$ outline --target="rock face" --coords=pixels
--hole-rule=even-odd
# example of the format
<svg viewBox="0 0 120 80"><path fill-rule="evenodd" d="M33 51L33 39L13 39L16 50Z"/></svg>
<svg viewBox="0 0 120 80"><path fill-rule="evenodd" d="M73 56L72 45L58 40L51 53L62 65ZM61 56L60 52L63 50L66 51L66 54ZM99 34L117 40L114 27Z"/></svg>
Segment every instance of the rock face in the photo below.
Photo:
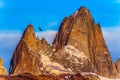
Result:
<svg viewBox="0 0 120 80"><path fill-rule="evenodd" d="M118 59L116 63L116 67L119 74L120 74L120 59Z"/></svg>
<svg viewBox="0 0 120 80"><path fill-rule="evenodd" d="M30 23L26 29L14 53L11 63L10 74L16 75L24 73L29 73L35 75L42 75L46 74L48 75L52 75L57 74L55 75L68 74L72 74L84 72L90 72L98 74L106 77L110 77L113 78L118 76L118 74L114 63L113 62L108 49L104 40L101 29L100 24L95 24L94 20L89 10L84 7L81 7L79 10L69 17L66 17L61 24L58 33L57 33L53 43L53 46L50 46L47 42L45 38L43 38L40 40L36 37L33 26Z"/></svg>
<svg viewBox="0 0 120 80"><path fill-rule="evenodd" d="M3 61L0 57L0 75L8 75L8 73L5 67L4 66Z"/></svg>
<svg viewBox="0 0 120 80"><path fill-rule="evenodd" d="M40 58L39 51L37 50L42 49L40 50L45 49L50 45L44 40L46 39L42 39L41 42L35 35L34 29L31 23L26 29L18 45L14 53L11 63L10 74L17 74L26 73L37 74L41 74L39 68L41 64L40 62Z"/></svg>
<svg viewBox="0 0 120 80"><path fill-rule="evenodd" d="M89 71L97 73L101 75L109 77L113 77L117 76L117 72L114 64L111 57L107 47L104 39L102 33L101 29L100 24L95 24L95 23L89 10L84 7L81 7L78 11L71 16L64 19L60 27L59 31L56 36L54 41L53 44L56 48L57 50L61 51L58 55L62 54L64 46L72 46L77 49L81 51L87 58L85 61L84 60L81 68L80 65L76 64L79 69L77 70L84 71L88 72ZM75 55L79 55L82 53L78 53ZM76 60L80 61L80 58ZM68 67L69 65L65 66ZM75 66L72 67L76 68ZM56 54L57 56L57 53Z"/></svg>
<svg viewBox="0 0 120 80"><path fill-rule="evenodd" d="M35 75L31 75L31 74L25 73L25 74L21 74L16 76L4 76L4 75L0 75L0 80L91 80L91 79L86 78L79 74L74 74L74 75L71 75L71 74L63 74L58 76L52 76L52 75L36 75L36 76ZM93 79L92 80L93 80ZM95 80L96 80L96 79Z"/></svg>

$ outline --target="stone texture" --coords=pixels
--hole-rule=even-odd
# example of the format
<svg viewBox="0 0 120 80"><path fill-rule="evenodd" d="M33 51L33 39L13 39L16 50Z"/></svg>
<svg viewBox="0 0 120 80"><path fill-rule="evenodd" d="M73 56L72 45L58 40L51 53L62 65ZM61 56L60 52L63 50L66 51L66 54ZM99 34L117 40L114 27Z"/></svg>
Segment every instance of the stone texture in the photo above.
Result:
<svg viewBox="0 0 120 80"><path fill-rule="evenodd" d="M65 18L62 23L58 32L53 43L57 50L62 50L63 47L67 45L71 45L85 53L85 54L88 58L89 62L85 63L86 65L90 65L88 66L84 66L83 68L85 69L80 69L81 67L80 68L79 66L80 71L90 71L94 72L103 76L110 77L116 77L117 75L117 71L115 67L114 62L113 62L108 49L106 45L105 41L103 37L101 29L100 24L95 24L94 20L89 10L84 7L81 7L78 11L69 17ZM61 54L60 52L59 54Z"/></svg>
<svg viewBox="0 0 120 80"><path fill-rule="evenodd" d="M32 24L28 25L13 55L13 57L11 61L10 74L13 75L18 75L24 73L29 73L33 75L59 75L71 73L71 74L85 72L90 72L94 73L107 77L113 78L118 77L117 69L116 69L115 65L112 60L111 56L107 47L104 39L102 33L100 25L95 23L93 18L90 12L87 8L83 7L82 6L79 10L72 15L68 17L65 18L61 24L58 33L57 33L52 46L50 46L47 42L45 38L42 38L40 41L39 38L35 36L34 26L33 28ZM76 76L74 77L79 79L78 76Z"/></svg>
<svg viewBox="0 0 120 80"><path fill-rule="evenodd" d="M8 75L8 74L7 70L4 66L3 60L0 58L0 75Z"/></svg>
<svg viewBox="0 0 120 80"><path fill-rule="evenodd" d="M31 74L25 73L23 74L22 74L15 76L1 76L0 74L0 80L90 80L86 78L79 74L72 75L70 74L63 74L58 76L48 75L36 75L36 76Z"/></svg>
<svg viewBox="0 0 120 80"><path fill-rule="evenodd" d="M49 45L44 38L40 41L35 35L34 29L31 23L30 25L28 25L18 45L15 51L11 62L10 73L11 74L15 75L23 73L30 73L35 75L36 74L41 74L39 69L40 65L41 67L42 65L40 61L40 58L39 49L43 50L47 48Z"/></svg>
<svg viewBox="0 0 120 80"><path fill-rule="evenodd" d="M92 74L84 76L86 77L90 80L101 80L98 76L94 75L90 75Z"/></svg>
<svg viewBox="0 0 120 80"><path fill-rule="evenodd" d="M120 59L118 59L116 63L116 67L119 74L120 76Z"/></svg>

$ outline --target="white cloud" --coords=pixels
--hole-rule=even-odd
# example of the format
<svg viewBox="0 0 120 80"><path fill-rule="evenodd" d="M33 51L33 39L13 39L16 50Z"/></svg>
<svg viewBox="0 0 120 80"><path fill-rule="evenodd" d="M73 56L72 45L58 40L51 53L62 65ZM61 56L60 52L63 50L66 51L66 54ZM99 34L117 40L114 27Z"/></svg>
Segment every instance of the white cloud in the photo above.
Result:
<svg viewBox="0 0 120 80"><path fill-rule="evenodd" d="M119 50L120 46L120 28L118 25L117 27L113 27L103 28L103 34L108 47L115 62L117 59L118 58L120 58L120 48Z"/></svg>
<svg viewBox="0 0 120 80"><path fill-rule="evenodd" d="M58 31L49 30L48 31L40 32L36 32L36 34L41 40L43 36L45 39L46 37L47 42L52 45L52 43L54 39L57 32Z"/></svg>
<svg viewBox="0 0 120 80"><path fill-rule="evenodd" d="M1 32L0 30L0 56L4 61L4 63L7 69L9 69L9 64L12 57L14 51L21 37L22 33L19 31L10 31L6 30Z"/></svg>
<svg viewBox="0 0 120 80"><path fill-rule="evenodd" d="M4 2L1 0L0 1L0 7L1 9L4 5Z"/></svg>
<svg viewBox="0 0 120 80"><path fill-rule="evenodd" d="M3 44L4 43L3 47L4 46L8 47L7 46L9 47L16 44L20 38L22 33L19 31L3 31L1 32L0 33L0 44Z"/></svg>

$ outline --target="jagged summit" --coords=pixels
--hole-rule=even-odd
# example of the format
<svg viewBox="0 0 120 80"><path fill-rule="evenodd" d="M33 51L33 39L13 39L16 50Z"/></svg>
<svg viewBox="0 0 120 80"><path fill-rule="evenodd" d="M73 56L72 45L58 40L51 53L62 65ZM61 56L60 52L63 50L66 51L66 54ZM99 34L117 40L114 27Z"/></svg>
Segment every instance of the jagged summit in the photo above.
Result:
<svg viewBox="0 0 120 80"><path fill-rule="evenodd" d="M31 24L29 24L25 30L21 39L21 41L28 45L29 48L30 46L33 50L37 50L36 41L36 37L33 25Z"/></svg>
<svg viewBox="0 0 120 80"><path fill-rule="evenodd" d="M88 13L89 12L90 13L88 8L87 8L84 6L81 7L77 10L80 11Z"/></svg>
<svg viewBox="0 0 120 80"><path fill-rule="evenodd" d="M23 34L23 37L27 35L29 34L27 33L32 34L34 35L35 34L33 25L31 24L29 24L25 30Z"/></svg>
<svg viewBox="0 0 120 80"><path fill-rule="evenodd" d="M40 74L40 75L44 74L51 75L57 74L55 75L71 73L70 74L85 72L90 72L98 74L102 76L109 77L113 78L118 77L118 73L115 65L112 59L104 39L102 33L102 31L100 25L95 23L93 18L90 12L87 8L83 7L81 7L77 12L72 15L68 17L65 17L59 29L58 33L57 33L53 43L53 46L50 46L47 42L45 38L42 38L40 41L39 39L35 34L34 28L32 25L28 25L14 53L11 63L11 68L10 72L15 75L23 73L30 73L34 75Z"/></svg>
<svg viewBox="0 0 120 80"><path fill-rule="evenodd" d="M36 37L35 33L34 28L31 23L30 25L28 25L24 32L22 37L20 41L17 46L12 59L11 61L10 74L16 75L24 73L30 73L35 75L37 74L41 74L40 69L39 67L42 66L40 61L41 57L40 59L40 54L44 52L45 50L48 51L51 49L49 48L50 46L47 42L45 38L44 38L41 40L40 41L38 37Z"/></svg>
<svg viewBox="0 0 120 80"><path fill-rule="evenodd" d="M43 37L41 40L42 43L47 43L46 39Z"/></svg>
<svg viewBox="0 0 120 80"><path fill-rule="evenodd" d="M23 39L27 39L28 37L33 36L34 38L35 34L34 28L32 24L29 24L26 28L24 32L22 37Z"/></svg>
<svg viewBox="0 0 120 80"><path fill-rule="evenodd" d="M89 9L84 6L80 7L73 15L76 15L78 13L82 12L82 13L87 15L91 14L89 10Z"/></svg>
<svg viewBox="0 0 120 80"><path fill-rule="evenodd" d="M63 50L64 46L66 46L70 45L84 53L84 55L88 57L85 62L82 62L84 67L79 70L82 71L91 71L104 76L110 77L117 76L117 71L113 61L111 57L108 49L102 34L102 30L101 29L100 24L95 24L94 20L89 10L82 6L76 14L64 19L59 29L58 33L57 33L54 41L53 44L56 48L56 50L60 51L60 49ZM60 53L57 55L61 54L65 54L61 52L61 53ZM104 67L104 71L103 69Z"/></svg>
<svg viewBox="0 0 120 80"><path fill-rule="evenodd" d="M62 23L61 24L61 25L55 39L53 43L53 45L55 45L59 44L57 47L58 49L63 47L61 46L65 46L68 42L69 37L71 32L73 32L73 30L76 31L73 29L80 29L78 31L82 32L83 33L88 33L88 30L93 27L94 27L94 20L91 14L88 9L83 6L84 7L79 8L78 11L71 16L69 17L65 17ZM80 35L78 34L75 36L78 37L77 35ZM60 33L62 34L59 34Z"/></svg>

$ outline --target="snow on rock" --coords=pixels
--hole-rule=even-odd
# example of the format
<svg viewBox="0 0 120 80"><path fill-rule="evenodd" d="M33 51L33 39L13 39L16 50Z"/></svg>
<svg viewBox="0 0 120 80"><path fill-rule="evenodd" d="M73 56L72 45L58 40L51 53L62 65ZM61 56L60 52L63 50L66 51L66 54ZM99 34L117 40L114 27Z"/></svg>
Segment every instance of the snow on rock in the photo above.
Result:
<svg viewBox="0 0 120 80"><path fill-rule="evenodd" d="M100 76L99 75L100 80L120 80L120 79L112 79Z"/></svg>
<svg viewBox="0 0 120 80"><path fill-rule="evenodd" d="M54 62L52 62L48 56L42 54L41 57L41 61L43 64L43 68L45 68L45 70L49 72L51 74L56 74L57 75L65 73L73 73L71 69L65 69L61 64Z"/></svg>
<svg viewBox="0 0 120 80"><path fill-rule="evenodd" d="M101 76L95 73L91 72L83 72L81 73L83 76L88 75L94 75L99 77L100 79L101 80L120 80L120 79L113 79Z"/></svg>
<svg viewBox="0 0 120 80"><path fill-rule="evenodd" d="M76 16L78 12L77 10L73 15L74 16Z"/></svg>
<svg viewBox="0 0 120 80"><path fill-rule="evenodd" d="M87 59L87 56L84 54L85 53L77 49L71 45L67 45L66 47L65 45L65 52L70 54L71 57L74 56L76 57L84 60L85 59Z"/></svg>

